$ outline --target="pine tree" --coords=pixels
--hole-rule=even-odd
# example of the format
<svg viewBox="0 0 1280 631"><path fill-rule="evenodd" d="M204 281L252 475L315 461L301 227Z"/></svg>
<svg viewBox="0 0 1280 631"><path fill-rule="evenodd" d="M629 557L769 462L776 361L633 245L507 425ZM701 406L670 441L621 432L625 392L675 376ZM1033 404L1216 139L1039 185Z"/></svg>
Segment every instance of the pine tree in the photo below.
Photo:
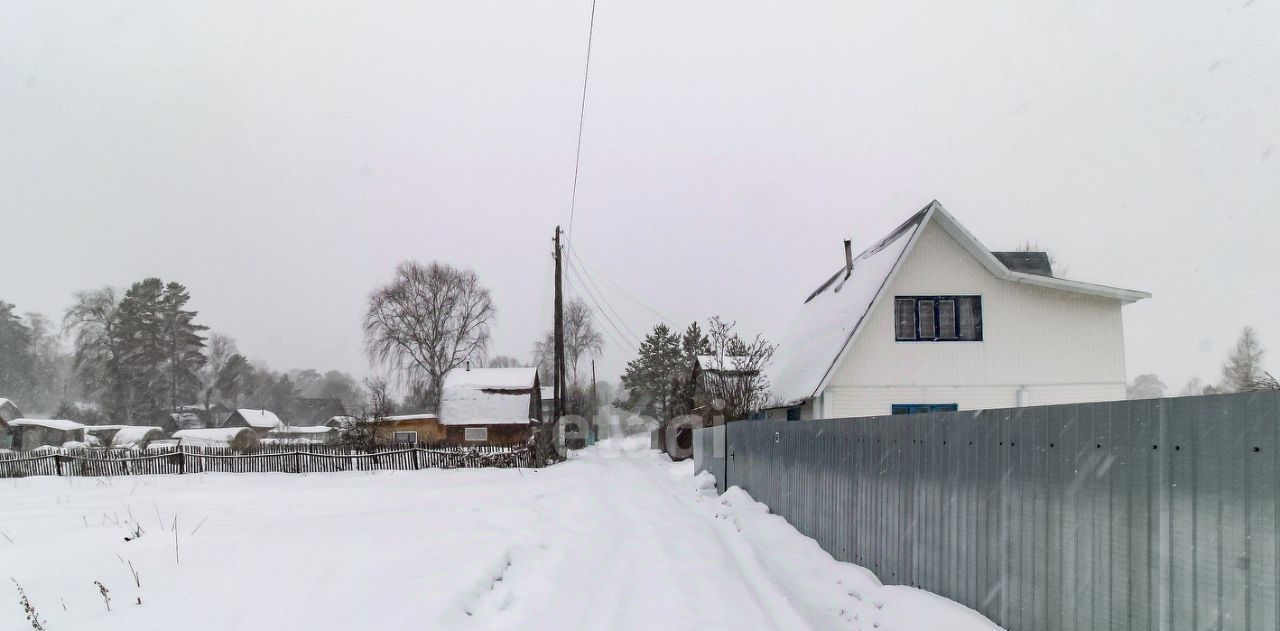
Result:
<svg viewBox="0 0 1280 631"><path fill-rule="evenodd" d="M252 376L252 367L245 357L239 354L234 354L227 361L225 366L219 372L216 379L216 387L221 397L231 402L233 408L238 408L241 396L245 394L251 386Z"/></svg>
<svg viewBox="0 0 1280 631"><path fill-rule="evenodd" d="M179 406L196 401L199 388L199 370L206 361L204 354L205 338L199 334L209 327L193 323L197 312L184 308L189 300L189 294L184 286L175 282L170 282L165 287L161 297L163 332L166 352L164 374L167 396L168 411L176 411Z"/></svg>
<svg viewBox="0 0 1280 631"><path fill-rule="evenodd" d="M122 408L116 411L127 422L158 423L166 409L166 389L163 367L167 357L162 300L164 288L159 278L148 278L135 284L127 291L118 308L118 322L115 332L117 336L120 355L118 359L118 376L123 395Z"/></svg>
<svg viewBox="0 0 1280 631"><path fill-rule="evenodd" d="M1261 359L1265 353L1252 327L1246 326L1242 331L1233 350L1223 365L1223 386L1229 391L1242 391L1251 389L1264 375Z"/></svg>
<svg viewBox="0 0 1280 631"><path fill-rule="evenodd" d="M621 379L627 391L627 400L618 402L619 406L635 414L652 417L663 423L673 415L674 403L679 396L681 387L680 374L684 368L684 357L681 346L681 336L673 332L664 324L658 324L643 340L638 351L638 356L629 362Z"/></svg>
<svg viewBox="0 0 1280 631"><path fill-rule="evenodd" d="M678 395L673 403L672 416L691 413L693 409L695 392L695 385L692 379L693 367L699 355L708 355L712 353L711 342L696 321L688 326L681 337L680 347L681 355L680 368L675 375L678 385Z"/></svg>
<svg viewBox="0 0 1280 631"><path fill-rule="evenodd" d="M24 324L14 312L14 305L0 301L0 392L13 393L8 396L20 396L17 394L29 392L32 386L32 372L34 364L34 358L31 351L32 341L32 330Z"/></svg>

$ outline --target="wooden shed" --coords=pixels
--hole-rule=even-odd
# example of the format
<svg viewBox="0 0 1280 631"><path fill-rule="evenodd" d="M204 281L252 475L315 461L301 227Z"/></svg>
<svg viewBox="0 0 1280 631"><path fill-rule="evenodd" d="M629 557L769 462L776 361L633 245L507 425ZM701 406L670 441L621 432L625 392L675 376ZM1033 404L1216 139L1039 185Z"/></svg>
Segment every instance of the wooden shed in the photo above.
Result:
<svg viewBox="0 0 1280 631"><path fill-rule="evenodd" d="M85 438L84 425L73 421L49 419L16 419L8 423L15 430L13 440L13 449L20 451L29 451L41 446L59 447L69 442L83 442Z"/></svg>

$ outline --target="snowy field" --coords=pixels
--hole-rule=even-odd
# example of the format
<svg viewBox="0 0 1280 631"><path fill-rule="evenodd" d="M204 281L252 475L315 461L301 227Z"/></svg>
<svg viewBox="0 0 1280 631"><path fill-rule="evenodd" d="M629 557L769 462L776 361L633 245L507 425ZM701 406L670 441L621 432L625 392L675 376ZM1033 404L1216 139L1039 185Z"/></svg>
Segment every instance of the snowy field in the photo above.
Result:
<svg viewBox="0 0 1280 631"><path fill-rule="evenodd" d="M0 614L0 629L28 629L11 576L19 582L50 631L181 628L185 630L398 629L772 629L986 630L996 626L968 608L910 587L882 587L867 570L837 561L737 488L718 498L709 475L693 476L691 462L675 464L638 444L606 444L580 452L572 461L543 470L463 470L322 474L213 474L103 478L36 478L0 481ZM109 612L94 581L109 589ZM140 525L142 537L126 541Z"/></svg>

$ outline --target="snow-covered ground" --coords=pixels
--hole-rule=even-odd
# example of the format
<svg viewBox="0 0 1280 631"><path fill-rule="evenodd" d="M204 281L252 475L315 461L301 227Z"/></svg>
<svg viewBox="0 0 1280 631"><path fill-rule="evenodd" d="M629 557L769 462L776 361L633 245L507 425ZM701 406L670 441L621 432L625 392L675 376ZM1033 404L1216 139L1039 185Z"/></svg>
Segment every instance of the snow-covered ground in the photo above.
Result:
<svg viewBox="0 0 1280 631"><path fill-rule="evenodd" d="M711 478L644 448L644 442L609 442L582 452L569 462L542 470L477 470L320 474L213 474L103 478L36 478L0 481L0 605L0 629L27 629L11 577L18 580L50 630L181 629L573 629L913 629L984 630L996 627L977 613L929 593L902 587L882 587L868 571L837 561L737 488L717 498ZM95 581L109 589L111 612L107 610ZM143 536L126 542L139 525Z"/></svg>

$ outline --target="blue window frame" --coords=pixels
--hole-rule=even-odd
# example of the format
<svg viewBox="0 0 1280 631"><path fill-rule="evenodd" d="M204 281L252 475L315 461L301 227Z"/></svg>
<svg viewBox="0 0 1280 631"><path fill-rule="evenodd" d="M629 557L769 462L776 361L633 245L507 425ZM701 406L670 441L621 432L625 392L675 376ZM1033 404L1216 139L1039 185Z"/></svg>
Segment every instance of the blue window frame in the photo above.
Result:
<svg viewBox="0 0 1280 631"><path fill-rule="evenodd" d="M896 415L914 414L935 412L958 411L958 405L953 403L948 404L893 404L891 407L891 414Z"/></svg>
<svg viewBox="0 0 1280 631"><path fill-rule="evenodd" d="M981 296L936 295L932 296L896 296L894 309L896 341L912 342L929 341L982 341L983 337Z"/></svg>

